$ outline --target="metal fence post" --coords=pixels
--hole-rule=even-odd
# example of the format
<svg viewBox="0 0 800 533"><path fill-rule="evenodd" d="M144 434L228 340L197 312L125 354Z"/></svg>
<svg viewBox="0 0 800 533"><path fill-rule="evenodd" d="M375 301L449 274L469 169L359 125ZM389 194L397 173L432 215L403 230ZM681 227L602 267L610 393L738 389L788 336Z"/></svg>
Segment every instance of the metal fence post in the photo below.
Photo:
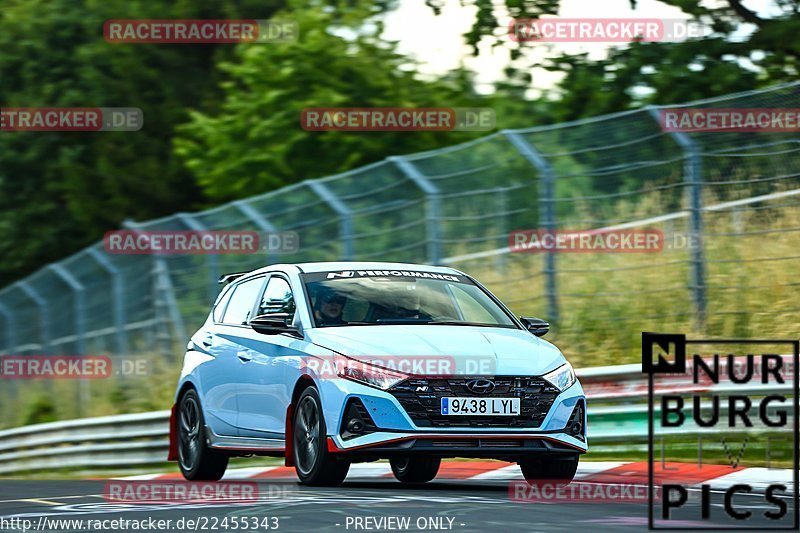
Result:
<svg viewBox="0 0 800 533"><path fill-rule="evenodd" d="M27 281L23 280L17 283L22 292L39 308L40 330L42 349L43 354L50 354L51 350L51 341L49 331L49 317L47 311L47 305L46 301L38 292L33 289Z"/></svg>
<svg viewBox="0 0 800 533"><path fill-rule="evenodd" d="M12 354L17 345L16 340L15 322L13 314L6 305L0 302L0 315L2 315L4 319L6 332L5 338L8 348L7 353Z"/></svg>
<svg viewBox="0 0 800 533"><path fill-rule="evenodd" d="M66 269L61 264L52 264L47 267L51 270L68 285L73 292L74 296L74 323L76 342L76 355L85 355L85 300L84 302L85 289L83 285ZM89 394L87 389L87 385L84 379L78 379L76 385L76 402L77 416L82 418L84 411L84 406L89 400Z"/></svg>
<svg viewBox="0 0 800 533"><path fill-rule="evenodd" d="M209 276L208 287L208 292L209 302L213 303L218 293L218 281L221 275L217 258L214 253L206 254L206 264ZM200 233L209 231L208 229L191 215L186 213L179 213L175 217L191 230Z"/></svg>
<svg viewBox="0 0 800 533"><path fill-rule="evenodd" d="M88 248L88 254L110 275L112 282L112 293L113 297L112 314L115 330L115 337L116 351L118 355L123 355L127 354L127 331L126 324L124 291L122 274L119 268L114 265L112 261L107 257L94 248Z"/></svg>
<svg viewBox="0 0 800 533"><path fill-rule="evenodd" d="M273 233L277 232L276 227L252 206L243 200L233 201L231 205L236 208L256 225L260 231L267 233ZM267 264L271 263L271 254L267 251L265 256ZM264 243L268 245L268 241Z"/></svg>
<svg viewBox="0 0 800 533"><path fill-rule="evenodd" d="M690 249L692 267L691 271L690 288L696 312L698 326L702 332L705 328L707 313L707 305L705 279L704 234L702 212L703 208L702 197L703 180L701 151L696 141L684 132L667 132L682 149L684 157L683 171L685 184L688 188L687 193L691 236L697 245ZM646 110L661 128L659 107L650 106Z"/></svg>
<svg viewBox="0 0 800 533"><path fill-rule="evenodd" d="M5 339L8 349L0 350L0 354L13 355L16 347L16 335L14 318L13 314L6 305L0 302L0 314L3 318L5 326ZM18 387L17 380L9 380L8 385L3 387L7 396L5 400L5 404L11 411L1 411L6 421L10 421L14 420L14 411L17 405L17 397Z"/></svg>
<svg viewBox="0 0 800 533"><path fill-rule="evenodd" d="M501 236L501 240L498 244L499 247L507 246L508 242L508 229L507 225L508 215L508 191L504 188L500 188L496 194L496 209L499 216L497 218L497 234ZM498 254L495 258L495 268L504 273L507 265L507 254Z"/></svg>
<svg viewBox="0 0 800 533"><path fill-rule="evenodd" d="M76 354L82 355L86 355L85 342L85 287L66 269L61 264L55 263L46 267L51 270L69 286L74 295L74 318L73 316L76 340Z"/></svg>
<svg viewBox="0 0 800 533"><path fill-rule="evenodd" d="M179 343L185 343L188 339L182 316L179 308L177 302L170 276L169 268L164 257L157 254L151 255L154 264L153 273L155 278L154 287L155 296L154 301L154 317L158 323L160 316L157 308L162 297L166 308L166 313L173 327L174 340L178 340ZM127 228L135 232L142 232L140 225L132 221L123 221L123 227ZM169 355L173 346L165 347L165 354Z"/></svg>
<svg viewBox="0 0 800 533"><path fill-rule="evenodd" d="M351 209L343 202L325 185L321 182L316 180L311 180L306 182L307 186L339 215L340 221L340 239L342 242L342 260L352 260L354 257L354 251L352 213Z"/></svg>
<svg viewBox="0 0 800 533"><path fill-rule="evenodd" d="M555 173L549 162L526 140L517 132L509 130L501 131L523 157L539 171L539 222L542 229L553 232L556 228L555 197ZM549 320L557 322L559 318L559 308L558 304L556 258L554 252L548 251L545 255L545 288Z"/></svg>
<svg viewBox="0 0 800 533"><path fill-rule="evenodd" d="M407 178L411 180L426 196L426 222L428 262L433 265L440 264L442 257L440 232L441 210L441 203L440 192L437 186L414 165L404 157L398 156L391 156L386 159L395 164Z"/></svg>

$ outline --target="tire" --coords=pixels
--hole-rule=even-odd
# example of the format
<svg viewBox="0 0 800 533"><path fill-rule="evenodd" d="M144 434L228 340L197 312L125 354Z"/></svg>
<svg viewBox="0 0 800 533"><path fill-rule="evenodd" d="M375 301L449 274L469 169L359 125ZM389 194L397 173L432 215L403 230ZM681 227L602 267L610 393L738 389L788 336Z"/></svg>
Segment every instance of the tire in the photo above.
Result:
<svg viewBox="0 0 800 533"><path fill-rule="evenodd" d="M424 483L433 480L438 472L441 462L441 458L432 457L402 457L390 459L390 463L392 471L396 479L403 483Z"/></svg>
<svg viewBox="0 0 800 533"><path fill-rule="evenodd" d="M578 455L573 457L562 459L547 458L543 459L525 459L518 461L522 473L527 482L531 484L542 481L551 481L558 485L563 486L569 485L575 477L579 462Z"/></svg>
<svg viewBox="0 0 800 533"><path fill-rule="evenodd" d="M178 441L178 463L184 478L190 481L216 481L222 478L227 468L229 460L228 456L212 449L207 446L204 418L196 390L189 390L181 398L177 419L176 418Z"/></svg>
<svg viewBox="0 0 800 533"><path fill-rule="evenodd" d="M320 397L316 388L312 386L305 389L301 395L294 410L293 431L293 455L296 472L301 484L313 486L338 486L342 484L349 470L350 465L348 461L336 458L327 449L327 435Z"/></svg>

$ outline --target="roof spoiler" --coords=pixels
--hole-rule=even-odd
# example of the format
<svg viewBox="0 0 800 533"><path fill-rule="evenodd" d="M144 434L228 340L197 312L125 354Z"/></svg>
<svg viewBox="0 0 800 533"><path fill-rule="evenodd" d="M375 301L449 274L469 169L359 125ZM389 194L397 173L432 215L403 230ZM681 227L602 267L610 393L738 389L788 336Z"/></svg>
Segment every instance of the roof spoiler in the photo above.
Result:
<svg viewBox="0 0 800 533"><path fill-rule="evenodd" d="M249 273L249 272L241 272L225 274L220 277L218 281L219 284L226 284L239 278Z"/></svg>

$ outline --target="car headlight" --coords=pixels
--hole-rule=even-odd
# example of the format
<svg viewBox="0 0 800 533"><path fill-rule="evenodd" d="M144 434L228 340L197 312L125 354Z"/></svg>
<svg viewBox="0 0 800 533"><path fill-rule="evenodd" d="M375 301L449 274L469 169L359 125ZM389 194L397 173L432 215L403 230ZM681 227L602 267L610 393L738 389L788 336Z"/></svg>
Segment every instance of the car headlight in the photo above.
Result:
<svg viewBox="0 0 800 533"><path fill-rule="evenodd" d="M337 375L343 378L348 379L384 390L388 389L394 385L407 378L408 376L399 372L386 369L361 361L338 354L335 355L335 364Z"/></svg>
<svg viewBox="0 0 800 533"><path fill-rule="evenodd" d="M577 379L573 368L570 363L566 363L547 374L543 375L542 377L561 391L564 391L575 383Z"/></svg>

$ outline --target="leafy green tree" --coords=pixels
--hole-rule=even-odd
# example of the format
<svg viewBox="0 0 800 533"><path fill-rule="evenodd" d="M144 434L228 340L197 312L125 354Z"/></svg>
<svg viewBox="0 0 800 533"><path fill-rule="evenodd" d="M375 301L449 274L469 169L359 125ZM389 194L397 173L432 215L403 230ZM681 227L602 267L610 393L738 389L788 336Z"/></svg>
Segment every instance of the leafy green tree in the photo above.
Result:
<svg viewBox="0 0 800 533"><path fill-rule="evenodd" d="M423 81L418 78L411 61L395 52L393 44L380 41L381 24L373 22L362 24L357 32L342 32L332 14L322 9L308 9L290 14L300 25L300 38L297 42L256 47L239 45L235 59L220 66L226 75L222 88L224 98L218 111L211 113L193 112L190 123L180 128L181 135L176 139L175 150L185 161L208 197L219 201L248 196L305 179L346 171L389 156L449 145L481 134L449 132L377 132L305 131L300 124L301 112L307 108L357 107L451 107L485 105L491 101L473 94L469 76L461 70L435 81Z"/></svg>
<svg viewBox="0 0 800 533"><path fill-rule="evenodd" d="M269 18L286 3L282 0L213 0L200 4L184 1L150 0L144 3L119 0L6 0L0 13L0 105L11 107L140 107L144 113L145 126L140 132L72 133L0 132L0 254L4 259L0 267L0 286L25 275L42 264L61 258L100 238L105 230L118 226L123 218L146 219L201 205L203 198L192 176L172 154L171 141L175 125L187 120L186 108L212 107L218 96L217 62L233 53L232 45L168 45L112 44L103 40L102 25L108 19L187 18Z"/></svg>
<svg viewBox="0 0 800 533"><path fill-rule="evenodd" d="M712 3L704 3L687 0L660 0L663 4L678 8L693 22L706 26L709 30L704 36L680 42L633 43L629 46L615 46L605 59L593 60L582 54L549 58L545 65L534 64L527 53L530 48L540 46L536 41L514 43L501 23L513 18L538 18L545 15L557 15L561 6L560 0L468 0L464 3L475 8L476 14L471 29L463 36L475 55L480 54L479 42L509 49L512 62L501 85L528 88L531 82L531 69L539 65L565 75L555 92L558 96L552 111L557 121L617 111L650 103L673 103L715 96L798 79L800 69L800 0L775 0L764 6L763 14L749 9L741 0L724 0ZM427 0L435 14L441 13L440 1ZM648 17L647 11L640 7L632 16ZM630 0L634 9L640 6L638 0Z"/></svg>

